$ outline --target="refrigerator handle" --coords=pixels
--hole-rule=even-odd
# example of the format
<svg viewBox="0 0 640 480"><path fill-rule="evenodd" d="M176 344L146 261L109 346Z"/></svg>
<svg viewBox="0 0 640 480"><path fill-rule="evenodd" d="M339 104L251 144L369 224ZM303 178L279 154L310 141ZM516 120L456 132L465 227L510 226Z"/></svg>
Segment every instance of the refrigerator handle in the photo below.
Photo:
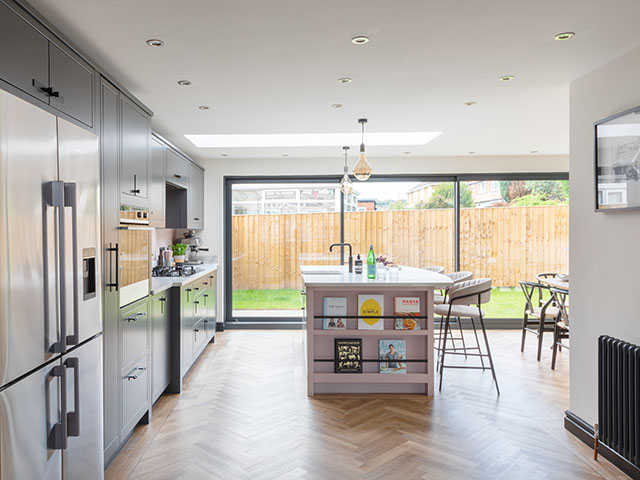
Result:
<svg viewBox="0 0 640 480"><path fill-rule="evenodd" d="M65 368L74 370L74 411L70 412L66 412L66 420L67 428L66 435L69 437L73 436L75 437L80 436L80 400L79 377L79 358L75 357L70 357L64 362Z"/></svg>
<svg viewBox="0 0 640 480"><path fill-rule="evenodd" d="M64 261L64 183L61 181L52 181L44 184L44 192L46 204L57 209L58 215L58 258L59 266L58 270L59 278L58 278L60 297L59 311L60 317L60 327L59 340L51 346L51 351L55 353L61 353L66 350L66 336L65 338L66 325L65 284ZM48 301L45 310L46 319L50 317L50 313L48 310Z"/></svg>
<svg viewBox="0 0 640 480"><path fill-rule="evenodd" d="M119 243L115 243L115 247L111 247L111 242L106 250L110 253L109 260L109 282L104 286L108 287L110 292L111 292L114 287L116 292L119 290L119 282L120 274L119 276L120 264L120 254ZM115 252L115 274L116 272L115 282L113 282L113 272L112 268L113 262L111 256L111 252Z"/></svg>
<svg viewBox="0 0 640 480"><path fill-rule="evenodd" d="M66 423L64 417L66 409L66 378L65 369L59 365L55 365L49 375L56 378L60 378L60 406L59 415L61 415L60 421L54 424L48 434L48 447L55 450L64 450L67 446L67 440Z"/></svg>
<svg viewBox="0 0 640 480"><path fill-rule="evenodd" d="M73 280L73 334L66 337L66 341L68 345L76 345L79 341L78 337L79 317L78 293L79 289L78 268L78 251L77 218L77 208L76 183L64 183L64 207L71 207L72 223ZM66 328L62 330L66 335ZM60 244L64 247L64 242Z"/></svg>

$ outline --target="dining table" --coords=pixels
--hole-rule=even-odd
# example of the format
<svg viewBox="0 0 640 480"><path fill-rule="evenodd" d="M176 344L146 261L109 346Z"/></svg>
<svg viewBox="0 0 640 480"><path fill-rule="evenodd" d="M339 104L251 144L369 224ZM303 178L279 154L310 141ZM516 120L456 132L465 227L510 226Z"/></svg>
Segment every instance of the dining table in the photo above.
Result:
<svg viewBox="0 0 640 480"><path fill-rule="evenodd" d="M537 280L541 283L550 287L556 288L564 290L569 291L569 281L568 276L566 279L555 277L538 277Z"/></svg>

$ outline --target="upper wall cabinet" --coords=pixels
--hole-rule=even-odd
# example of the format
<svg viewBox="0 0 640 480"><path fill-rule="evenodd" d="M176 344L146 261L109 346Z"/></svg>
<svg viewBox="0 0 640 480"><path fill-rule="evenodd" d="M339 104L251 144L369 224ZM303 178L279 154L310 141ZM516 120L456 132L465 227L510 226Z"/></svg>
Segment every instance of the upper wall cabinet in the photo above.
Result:
<svg viewBox="0 0 640 480"><path fill-rule="evenodd" d="M168 149L166 145L155 137L152 137L151 144L151 176L149 196L149 223L151 227L160 228L165 228L165 183L166 175L167 153Z"/></svg>
<svg viewBox="0 0 640 480"><path fill-rule="evenodd" d="M171 149L168 149L167 154L167 170L166 181L169 183L182 188L188 188L189 184L190 162L186 159Z"/></svg>
<svg viewBox="0 0 640 480"><path fill-rule="evenodd" d="M150 171L150 162L151 120L149 116L125 96L121 94L121 163L120 168L121 204L148 207L148 198Z"/></svg>
<svg viewBox="0 0 640 480"><path fill-rule="evenodd" d="M192 229L204 229L204 171L200 168L190 163L189 179L188 200L188 215L187 228Z"/></svg>
<svg viewBox="0 0 640 480"><path fill-rule="evenodd" d="M7 5L0 3L0 79L23 91L89 127L94 126L94 88L95 70L69 49L52 43L31 24Z"/></svg>

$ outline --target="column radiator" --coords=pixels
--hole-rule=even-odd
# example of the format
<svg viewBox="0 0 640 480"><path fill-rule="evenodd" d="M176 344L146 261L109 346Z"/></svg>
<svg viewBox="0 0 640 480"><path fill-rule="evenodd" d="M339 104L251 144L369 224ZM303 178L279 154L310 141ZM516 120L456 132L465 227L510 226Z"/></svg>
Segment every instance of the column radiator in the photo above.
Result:
<svg viewBox="0 0 640 480"><path fill-rule="evenodd" d="M604 444L634 465L640 468L640 347L609 336L599 336L599 374L598 386L599 420L598 429L600 442Z"/></svg>

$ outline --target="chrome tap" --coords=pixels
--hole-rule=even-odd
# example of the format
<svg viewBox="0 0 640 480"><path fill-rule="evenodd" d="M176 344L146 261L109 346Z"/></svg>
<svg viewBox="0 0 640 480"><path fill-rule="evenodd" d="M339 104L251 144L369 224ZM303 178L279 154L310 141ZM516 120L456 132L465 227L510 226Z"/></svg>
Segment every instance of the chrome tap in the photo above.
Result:
<svg viewBox="0 0 640 480"><path fill-rule="evenodd" d="M349 243L332 243L329 248L329 252L332 252L333 247L340 246L348 246L349 248L349 255L348 259L349 265L349 273L353 273L353 262L352 249L352 245Z"/></svg>

